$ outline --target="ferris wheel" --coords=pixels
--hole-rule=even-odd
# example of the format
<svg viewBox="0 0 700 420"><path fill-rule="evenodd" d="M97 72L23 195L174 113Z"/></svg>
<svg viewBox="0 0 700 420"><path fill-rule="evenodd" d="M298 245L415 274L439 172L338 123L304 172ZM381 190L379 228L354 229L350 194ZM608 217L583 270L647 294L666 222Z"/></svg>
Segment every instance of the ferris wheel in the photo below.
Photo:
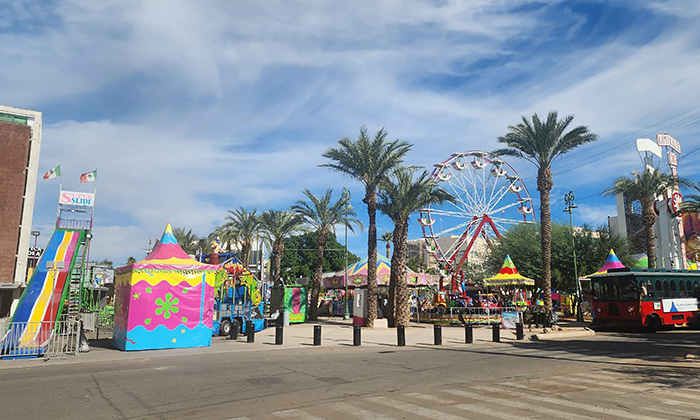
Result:
<svg viewBox="0 0 700 420"><path fill-rule="evenodd" d="M452 288L455 289L455 282L477 241L481 236L486 244L490 245L492 239L514 224L535 222L532 200L521 178L509 164L500 158L483 151L469 151L453 154L447 159L435 165L432 177L437 181L438 185L455 197L455 202L428 207L420 211L419 225L421 225L428 252L434 257L443 274L452 277Z"/></svg>

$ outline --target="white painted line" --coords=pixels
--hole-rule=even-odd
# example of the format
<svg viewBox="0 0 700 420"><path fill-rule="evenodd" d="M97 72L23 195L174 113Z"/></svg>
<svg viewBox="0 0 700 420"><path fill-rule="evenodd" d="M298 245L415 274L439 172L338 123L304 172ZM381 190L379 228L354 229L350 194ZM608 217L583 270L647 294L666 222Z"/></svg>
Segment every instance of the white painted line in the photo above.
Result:
<svg viewBox="0 0 700 420"><path fill-rule="evenodd" d="M638 414L631 414L625 411L611 408L600 407L588 404L580 403L566 399L561 399L546 397L540 394L532 395L529 388L523 385L512 383L504 383L501 385L517 388L519 389L520 397L526 399L553 404L561 405L567 407L603 414L607 416L613 416L635 420L658 420L660 417L651 417ZM510 388L509 392L514 392L514 390Z"/></svg>
<svg viewBox="0 0 700 420"><path fill-rule="evenodd" d="M426 401L434 402L442 404L455 404L455 402L453 401L440 398L434 395L417 393L405 393L407 394L402 394L404 395L413 398L420 399Z"/></svg>
<svg viewBox="0 0 700 420"><path fill-rule="evenodd" d="M464 420L465 418L461 416L455 416L445 412L427 408L417 405L405 402L390 399L383 397L370 397L363 400L383 405L403 411L432 419L438 419Z"/></svg>
<svg viewBox="0 0 700 420"><path fill-rule="evenodd" d="M396 417L389 417L382 414L360 408L357 404L353 405L348 403L342 402L335 402L337 403L327 404L331 409L339 411L343 413L341 417L337 418L347 418L347 416L353 416L358 418L362 420L396 420Z"/></svg>
<svg viewBox="0 0 700 420"><path fill-rule="evenodd" d="M542 417L525 417L520 414L516 416L513 414L500 413L493 407L494 403L493 401L488 401L489 407L481 407L475 404L464 403L453 406L455 408L466 411L476 413L483 415L497 418L505 420L524 419L538 419Z"/></svg>
<svg viewBox="0 0 700 420"><path fill-rule="evenodd" d="M596 419L596 417L592 417L571 413L566 410L558 410L540 406L533 408L531 404L524 403L520 403L511 400L499 399L494 402L493 399L488 399L488 404L494 403L527 410L532 410L543 414L547 414L547 418L575 419L584 420ZM473 386L473 388L489 392L498 392L506 394L510 394L509 389L507 388L499 388L484 386Z"/></svg>
<svg viewBox="0 0 700 420"><path fill-rule="evenodd" d="M284 419L301 420L325 420L325 419L318 417L312 415L301 410L295 409L291 409L287 410L279 411L271 413L275 416Z"/></svg>

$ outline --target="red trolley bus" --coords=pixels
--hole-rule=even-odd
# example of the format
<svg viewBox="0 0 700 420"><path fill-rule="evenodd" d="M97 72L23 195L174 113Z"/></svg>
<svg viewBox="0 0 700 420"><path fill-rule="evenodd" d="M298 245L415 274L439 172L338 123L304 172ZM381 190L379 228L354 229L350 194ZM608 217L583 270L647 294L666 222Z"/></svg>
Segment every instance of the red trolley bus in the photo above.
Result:
<svg viewBox="0 0 700 420"><path fill-rule="evenodd" d="M605 274L591 276L592 309L593 317L592 328L617 327L637 328L645 327L654 332L663 326L687 324L697 326L700 322L700 314L698 304L700 297L700 272L687 270L622 268L610 270Z"/></svg>

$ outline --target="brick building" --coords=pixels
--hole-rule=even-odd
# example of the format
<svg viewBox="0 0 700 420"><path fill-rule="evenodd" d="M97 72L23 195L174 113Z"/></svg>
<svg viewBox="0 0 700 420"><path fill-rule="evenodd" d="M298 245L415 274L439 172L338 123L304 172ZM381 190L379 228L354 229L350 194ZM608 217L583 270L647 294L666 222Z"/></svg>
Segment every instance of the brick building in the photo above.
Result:
<svg viewBox="0 0 700 420"><path fill-rule="evenodd" d="M8 316L12 302L19 297L20 290L26 280L27 264L37 179L40 147L42 114L39 112L0 105L0 317Z"/></svg>

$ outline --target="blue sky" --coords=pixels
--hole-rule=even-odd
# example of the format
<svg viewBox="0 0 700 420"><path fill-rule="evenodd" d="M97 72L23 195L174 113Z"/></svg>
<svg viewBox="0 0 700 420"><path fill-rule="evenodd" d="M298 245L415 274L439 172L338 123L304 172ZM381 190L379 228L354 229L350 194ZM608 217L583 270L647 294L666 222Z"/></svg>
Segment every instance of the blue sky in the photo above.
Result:
<svg viewBox="0 0 700 420"><path fill-rule="evenodd" d="M524 116L556 110L562 115L574 114L574 125L587 125L601 139L554 162L555 185L551 195L554 221L569 221L563 211L563 194L574 189L578 200L573 222L601 225L614 213L614 200L598 194L616 178L642 168L633 141L667 131L682 143L685 154L700 146L700 77L700 3L694 0L658 1L615 0L601 1L265 1L136 1L102 2L74 0L57 2L3 1L0 13L0 103L44 112L40 174L60 163L66 190L88 190L78 182L79 174L98 168L96 225L91 257L123 263L128 256L142 257L149 238L159 237L166 223L189 227L202 236L222 222L227 210L242 206L251 209L286 208L300 198L303 187L318 194L329 188L350 187L360 218L367 219L359 184L317 165L324 162L321 154L344 136L356 138L362 123L373 133L385 126L391 137L414 143L406 163L430 167L458 151L498 148L496 138ZM58 185L53 181L39 181L33 228L41 230L40 242L48 239L55 216ZM524 179L536 200L535 169L527 161L508 160ZM680 160L680 175L700 180L696 154ZM359 255L367 253L365 232L350 238L350 249ZM379 217L379 233L393 228L388 218ZM414 216L411 225L411 239L421 236Z"/></svg>

